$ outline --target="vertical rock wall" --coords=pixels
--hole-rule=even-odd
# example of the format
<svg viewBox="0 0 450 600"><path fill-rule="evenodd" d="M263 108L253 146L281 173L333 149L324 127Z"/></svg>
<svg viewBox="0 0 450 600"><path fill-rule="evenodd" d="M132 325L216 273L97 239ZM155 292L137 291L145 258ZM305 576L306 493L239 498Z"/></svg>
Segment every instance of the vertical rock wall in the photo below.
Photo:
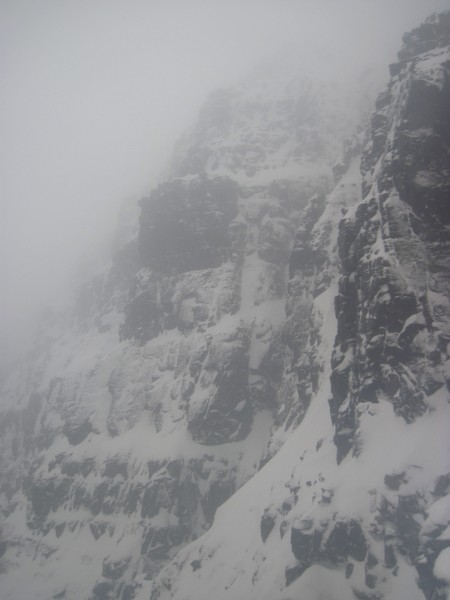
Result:
<svg viewBox="0 0 450 600"><path fill-rule="evenodd" d="M338 331L333 359L331 413L336 425L336 442L339 461L355 446L355 433L358 427L357 410L359 404L388 397L397 413L410 423L429 409L429 397L448 383L447 369L449 332L450 235L449 231L450 165L449 143L450 119L450 81L449 18L447 13L434 23L429 22L405 37L400 63L391 66L392 78L387 90L379 97L372 120L372 138L362 158L364 200L352 209L340 223L339 248L342 271L336 303Z"/></svg>

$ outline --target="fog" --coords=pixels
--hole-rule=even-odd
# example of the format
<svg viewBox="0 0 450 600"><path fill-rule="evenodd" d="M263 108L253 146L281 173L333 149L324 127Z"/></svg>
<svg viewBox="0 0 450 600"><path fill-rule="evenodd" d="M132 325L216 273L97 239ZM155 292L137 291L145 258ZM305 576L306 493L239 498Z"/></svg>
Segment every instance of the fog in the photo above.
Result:
<svg viewBox="0 0 450 600"><path fill-rule="evenodd" d="M386 71L400 45L402 34L433 12L450 8L449 0L242 0L238 1L50 0L2 0L0 7L0 56L2 76L1 113L1 221L0 272L2 290L0 328L4 353L26 328L31 318L47 304L61 301L72 293L72 284L81 264L92 266L107 246L117 219L118 206L126 199L146 194L156 183L177 138L195 119L196 113L210 90L239 81L252 66L282 49L287 44L292 45L312 70L331 60L339 73L355 72L367 65L383 65Z"/></svg>

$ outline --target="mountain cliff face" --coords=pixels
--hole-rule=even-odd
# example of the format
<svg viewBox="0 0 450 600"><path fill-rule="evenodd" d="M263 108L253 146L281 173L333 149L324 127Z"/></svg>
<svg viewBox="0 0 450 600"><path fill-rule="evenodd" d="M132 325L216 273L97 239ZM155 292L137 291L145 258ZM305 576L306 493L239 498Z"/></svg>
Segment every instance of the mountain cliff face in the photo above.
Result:
<svg viewBox="0 0 450 600"><path fill-rule="evenodd" d="M139 206L139 225L123 234L112 263L83 289L70 322L52 318L44 325L33 356L2 385L0 579L4 598L130 599L274 598L447 599L450 565L449 363L450 325L450 210L450 14L434 18L406 36L388 87L378 98L367 135L364 126L370 88L308 79L288 66L257 72L241 87L214 93L201 111L198 122L179 144L166 179Z"/></svg>
<svg viewBox="0 0 450 600"><path fill-rule="evenodd" d="M372 140L362 156L363 190L364 200L352 209L340 225L339 251L342 271L336 303L338 332L333 360L331 413L336 423L336 442L340 461L355 444L356 412L358 403L377 400L382 395L389 398L396 413L410 423L430 409L427 399L442 387L448 378L443 369L448 341L449 253L449 222L450 164L448 151L450 139L448 21L448 16L437 23L427 23L405 38L405 45L399 55L400 63L391 66L392 78L389 87L378 99L372 121Z"/></svg>

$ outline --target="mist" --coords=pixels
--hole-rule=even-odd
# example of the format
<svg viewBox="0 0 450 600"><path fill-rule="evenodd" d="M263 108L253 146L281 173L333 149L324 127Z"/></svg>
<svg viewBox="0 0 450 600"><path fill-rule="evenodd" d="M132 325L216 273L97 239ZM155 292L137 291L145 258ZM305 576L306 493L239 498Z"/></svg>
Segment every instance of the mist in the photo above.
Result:
<svg viewBox="0 0 450 600"><path fill-rule="evenodd" d="M319 71L324 64L333 64L333 73L354 74L368 67L387 69L400 47L402 34L418 24L430 13L450 8L449 0L290 0L222 2L193 1L41 0L3 0L0 7L0 49L3 90L1 97L1 234L0 260L2 292L0 324L3 353L25 332L34 316L47 305L64 303L73 292L73 283L82 263L92 269L106 252L116 224L119 206L128 199L146 195L157 182L177 139L192 122L210 91L240 81L252 67L287 46L297 52L310 72Z"/></svg>

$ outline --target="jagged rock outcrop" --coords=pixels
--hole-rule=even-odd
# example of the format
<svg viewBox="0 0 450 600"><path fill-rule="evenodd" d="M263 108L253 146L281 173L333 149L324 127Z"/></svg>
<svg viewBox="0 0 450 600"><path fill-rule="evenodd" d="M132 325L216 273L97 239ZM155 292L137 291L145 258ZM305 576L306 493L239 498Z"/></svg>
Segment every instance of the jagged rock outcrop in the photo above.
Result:
<svg viewBox="0 0 450 600"><path fill-rule="evenodd" d="M355 433L358 426L356 414L358 403L375 401L386 396L393 404L396 413L410 423L430 407L427 399L446 384L445 369L449 327L450 235L448 231L450 186L450 115L448 109L450 97L450 28L448 14L435 21L430 21L405 37L405 45L399 56L401 62L386 91L379 97L372 120L372 140L362 158L364 200L353 208L341 222L339 244L342 271L336 303L338 330L333 362L331 412L336 424L336 439L339 461L355 444Z"/></svg>

